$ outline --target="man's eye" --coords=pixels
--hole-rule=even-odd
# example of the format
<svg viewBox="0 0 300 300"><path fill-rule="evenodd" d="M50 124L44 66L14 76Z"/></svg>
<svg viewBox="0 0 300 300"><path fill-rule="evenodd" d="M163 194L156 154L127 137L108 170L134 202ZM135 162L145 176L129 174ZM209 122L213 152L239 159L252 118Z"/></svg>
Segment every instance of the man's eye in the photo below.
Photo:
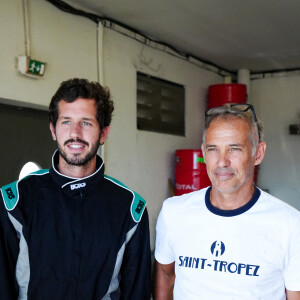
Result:
<svg viewBox="0 0 300 300"><path fill-rule="evenodd" d="M216 148L207 148L208 153L209 152L216 151Z"/></svg>
<svg viewBox="0 0 300 300"><path fill-rule="evenodd" d="M87 122L82 122L82 125L85 126L91 126L91 123Z"/></svg>
<svg viewBox="0 0 300 300"><path fill-rule="evenodd" d="M230 147L230 151L241 151L241 148L236 147L232 147L231 149Z"/></svg>
<svg viewBox="0 0 300 300"><path fill-rule="evenodd" d="M67 125L71 124L70 123L70 121L63 121L62 124Z"/></svg>

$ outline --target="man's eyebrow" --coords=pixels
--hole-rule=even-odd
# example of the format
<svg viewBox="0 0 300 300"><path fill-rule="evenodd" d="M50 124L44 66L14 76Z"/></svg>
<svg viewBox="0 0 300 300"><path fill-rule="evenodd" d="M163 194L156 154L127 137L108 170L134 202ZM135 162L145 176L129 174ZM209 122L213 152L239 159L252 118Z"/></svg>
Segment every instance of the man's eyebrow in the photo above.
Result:
<svg viewBox="0 0 300 300"><path fill-rule="evenodd" d="M240 147L244 147L244 145L239 143L235 143L237 144L230 144L227 146L233 147L231 146ZM217 145L213 144L206 144L206 148L213 147L217 147Z"/></svg>
<svg viewBox="0 0 300 300"><path fill-rule="evenodd" d="M82 119L81 117L81 120L85 120L90 121L94 120L94 118L83 117ZM71 117L65 116L60 116L59 119L71 119Z"/></svg>
<svg viewBox="0 0 300 300"><path fill-rule="evenodd" d="M89 118L86 117L82 118L82 120L86 120L91 121L96 119L92 118Z"/></svg>
<svg viewBox="0 0 300 300"><path fill-rule="evenodd" d="M238 143L236 144L230 144L229 147L238 147L244 149L248 146L245 144Z"/></svg>

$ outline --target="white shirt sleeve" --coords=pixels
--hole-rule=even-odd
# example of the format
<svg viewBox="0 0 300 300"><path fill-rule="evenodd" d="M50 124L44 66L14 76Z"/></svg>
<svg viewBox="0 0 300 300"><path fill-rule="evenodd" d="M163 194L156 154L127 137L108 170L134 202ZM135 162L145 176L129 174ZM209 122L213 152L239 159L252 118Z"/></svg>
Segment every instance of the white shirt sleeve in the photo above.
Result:
<svg viewBox="0 0 300 300"><path fill-rule="evenodd" d="M158 262L162 264L169 264L175 261L171 245L170 227L171 225L169 221L168 223L167 216L168 212L166 210L166 202L165 202L160 213L157 221L156 230L156 240L155 253L155 257Z"/></svg>
<svg viewBox="0 0 300 300"><path fill-rule="evenodd" d="M291 291L300 291L300 219L299 217L298 221L292 230L292 234L291 234L288 252L286 259L286 263L283 276L284 276L285 285L286 289L290 290Z"/></svg>

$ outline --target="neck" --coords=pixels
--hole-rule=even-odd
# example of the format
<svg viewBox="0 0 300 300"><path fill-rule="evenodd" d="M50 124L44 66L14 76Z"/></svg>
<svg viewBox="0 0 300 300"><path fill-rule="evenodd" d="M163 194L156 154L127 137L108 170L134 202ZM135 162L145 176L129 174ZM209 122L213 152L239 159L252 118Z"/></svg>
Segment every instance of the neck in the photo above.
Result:
<svg viewBox="0 0 300 300"><path fill-rule="evenodd" d="M60 155L59 160L58 170L61 174L65 175L69 177L78 178L83 178L88 176L94 173L96 169L96 156L84 165L80 165L80 166L68 164Z"/></svg>
<svg viewBox="0 0 300 300"><path fill-rule="evenodd" d="M254 191L254 187L251 183L251 185L233 192L231 193L223 193L212 186L212 189L210 193L210 198L211 204L217 208L224 210L232 210L237 209L243 206L250 201L253 195Z"/></svg>

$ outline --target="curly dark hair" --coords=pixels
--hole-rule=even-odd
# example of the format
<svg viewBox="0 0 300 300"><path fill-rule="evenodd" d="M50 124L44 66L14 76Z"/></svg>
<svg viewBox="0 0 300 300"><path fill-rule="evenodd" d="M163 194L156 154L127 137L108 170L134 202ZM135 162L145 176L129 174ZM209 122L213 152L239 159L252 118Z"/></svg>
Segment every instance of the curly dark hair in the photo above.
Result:
<svg viewBox="0 0 300 300"><path fill-rule="evenodd" d="M62 82L60 86L52 98L49 107L49 118L51 123L55 126L58 118L58 103L63 100L69 103L74 102L77 98L93 99L95 100L97 109L97 114L96 116L101 129L105 127L110 125L113 109L114 111L114 106L110 93L109 89L101 86L98 82L91 82L86 79L74 78L66 81Z"/></svg>

